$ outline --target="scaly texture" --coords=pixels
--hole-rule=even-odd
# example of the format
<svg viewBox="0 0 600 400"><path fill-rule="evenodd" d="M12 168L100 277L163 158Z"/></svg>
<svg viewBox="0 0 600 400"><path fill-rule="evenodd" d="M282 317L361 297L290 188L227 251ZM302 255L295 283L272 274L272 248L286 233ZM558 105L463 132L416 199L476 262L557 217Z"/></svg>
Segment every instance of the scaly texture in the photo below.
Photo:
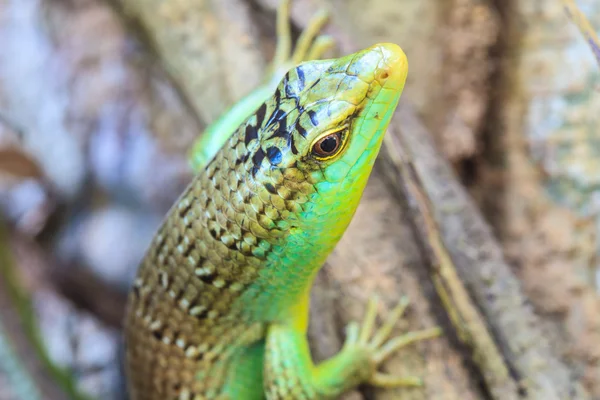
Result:
<svg viewBox="0 0 600 400"><path fill-rule="evenodd" d="M275 92L229 139L204 170L193 181L170 212L143 261L130 298L126 327L128 375L133 399L174 399L205 398L255 399L304 398L317 399L335 397L352 386L373 378L382 354L366 343L370 329L333 359L317 366L312 365L305 337L307 321L308 293L314 276L345 230L355 211L406 78L407 64L403 52L396 45L384 44L339 59L303 63L286 74Z"/></svg>

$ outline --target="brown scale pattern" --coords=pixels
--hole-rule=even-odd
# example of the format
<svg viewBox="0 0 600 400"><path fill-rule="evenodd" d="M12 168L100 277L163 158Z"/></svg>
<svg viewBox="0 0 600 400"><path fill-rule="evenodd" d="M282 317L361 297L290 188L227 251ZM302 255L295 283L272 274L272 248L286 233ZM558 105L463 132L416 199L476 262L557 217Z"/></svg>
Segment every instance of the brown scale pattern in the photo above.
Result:
<svg viewBox="0 0 600 400"><path fill-rule="evenodd" d="M235 349L264 337L264 323L246 320L234 303L256 279L272 248L280 244L294 222L293 217L315 190L309 172L302 172L302 164L284 157L291 150L296 150L294 143L299 131L306 130L299 123L302 112L285 79L272 99L264 104L246 124L242 125L204 171L195 178L171 210L156 236L142 263L130 297L126 325L127 358L131 395L137 400L217 398L223 383L228 358ZM195 379L198 370L205 372L207 379ZM292 131L287 128L293 124L297 130Z"/></svg>

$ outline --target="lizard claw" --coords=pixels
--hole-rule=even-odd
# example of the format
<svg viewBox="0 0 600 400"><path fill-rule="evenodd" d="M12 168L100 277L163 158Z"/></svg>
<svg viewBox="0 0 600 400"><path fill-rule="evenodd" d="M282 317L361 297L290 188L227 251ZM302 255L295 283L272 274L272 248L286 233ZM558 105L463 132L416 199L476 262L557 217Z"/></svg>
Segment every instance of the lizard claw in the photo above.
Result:
<svg viewBox="0 0 600 400"><path fill-rule="evenodd" d="M364 344L368 344L368 341L371 336L376 320L377 313L377 309L379 302L379 298L376 296L371 296L367 304L367 308L361 328L359 339L359 343Z"/></svg>
<svg viewBox="0 0 600 400"><path fill-rule="evenodd" d="M306 27L302 32L296 44L295 49L292 55L292 37L290 23L290 16L291 0L281 0L277 10L277 41L274 58L269 68L268 81L278 83L282 76L286 72L291 68L304 61L309 61L319 59L323 56L323 54L334 46L335 42L331 36L318 34L329 20L329 13L323 9L316 13L311 19Z"/></svg>
<svg viewBox="0 0 600 400"><path fill-rule="evenodd" d="M373 295L368 302L364 318L360 328L356 322L350 323L347 328L347 338L344 348L357 347L367 352L375 368L379 366L385 359L400 349L418 341L429 339L439 336L442 331L437 327L408 333L389 339L393 328L402 317L409 303L408 298L404 296L400 299L399 303L391 312L382 326L373 333L376 321L379 299ZM372 385L380 387L415 386L420 386L424 383L417 377L398 377L374 371L368 381Z"/></svg>
<svg viewBox="0 0 600 400"><path fill-rule="evenodd" d="M374 356L374 360L378 363L382 362L393 353L400 349L418 341L434 338L440 335L442 331L439 327L418 331L410 332L392 339L378 349Z"/></svg>
<svg viewBox="0 0 600 400"><path fill-rule="evenodd" d="M315 53L315 47L321 40L321 42L325 41L330 47L335 43L331 37L324 35L319 35L320 32L329 20L329 13L323 9L313 16L306 27L301 34L296 45L296 48L292 56L292 60L295 64L312 59L307 57L310 53ZM326 49L317 54L319 58L327 48Z"/></svg>
<svg viewBox="0 0 600 400"><path fill-rule="evenodd" d="M388 339L393 329L397 323L403 315L409 303L407 296L402 296L398 305L393 309L388 318L385 322L380 328L374 337L373 336L372 345L376 348L381 347L384 342Z"/></svg>

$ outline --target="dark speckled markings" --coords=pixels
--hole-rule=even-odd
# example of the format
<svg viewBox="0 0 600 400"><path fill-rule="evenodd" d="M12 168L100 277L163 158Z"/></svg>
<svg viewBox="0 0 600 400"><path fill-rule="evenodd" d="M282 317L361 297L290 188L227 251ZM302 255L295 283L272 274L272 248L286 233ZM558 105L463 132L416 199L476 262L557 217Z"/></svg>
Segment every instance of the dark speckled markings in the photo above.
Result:
<svg viewBox="0 0 600 400"><path fill-rule="evenodd" d="M310 175L292 165L271 172L268 179L256 179L260 173L281 166L284 154L294 148L294 132L287 129L298 125L301 107L286 78L271 101L263 104L244 126L240 127L203 173L196 178L181 197L157 235L142 265L131 296L128 320L128 363L137 365L131 376L137 399L155 399L155 393L160 393L161 399L174 399L182 395L182 388L188 388L190 396L203 394L210 390L217 393L224 380L223 370L215 367L218 358L226 358L226 349L252 342L263 336L264 326L259 323L240 323L240 313L232 308L234 302L256 278L272 247L285 239L285 222L315 190ZM195 380L192 371L211 370L211 379ZM293 74L303 75L300 66ZM163 373L166 367L172 372Z"/></svg>

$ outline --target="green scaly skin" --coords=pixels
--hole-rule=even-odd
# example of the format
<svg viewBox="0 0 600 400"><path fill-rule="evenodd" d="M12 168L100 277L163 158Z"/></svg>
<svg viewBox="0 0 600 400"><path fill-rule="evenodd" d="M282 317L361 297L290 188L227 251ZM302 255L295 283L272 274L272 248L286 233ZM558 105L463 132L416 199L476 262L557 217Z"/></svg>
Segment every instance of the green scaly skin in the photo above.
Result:
<svg viewBox="0 0 600 400"><path fill-rule="evenodd" d="M355 211L401 93L407 76L407 59L399 47L392 44L381 44L339 59L305 62L290 70L262 104L253 104L265 94L250 95L244 107L238 108L217 122L223 131L212 128L207 142L213 150L197 146L203 153L196 158L196 167L204 166L169 213L143 261L130 296L126 323L127 367L132 400L201 399L330 399L364 382L382 386L412 385L420 383L417 378L396 378L376 372L377 366L390 354L410 342L437 335L437 331L426 331L386 341L406 302L393 311L389 320L373 335L376 303L371 301L362 328L350 324L346 344L339 354L318 366L312 363L306 339L309 291L315 275L344 232ZM343 144L328 158L315 152L315 144L323 137L336 135ZM238 123L245 106L249 117ZM237 126L231 135L225 127ZM213 140L223 145L218 151Z"/></svg>

